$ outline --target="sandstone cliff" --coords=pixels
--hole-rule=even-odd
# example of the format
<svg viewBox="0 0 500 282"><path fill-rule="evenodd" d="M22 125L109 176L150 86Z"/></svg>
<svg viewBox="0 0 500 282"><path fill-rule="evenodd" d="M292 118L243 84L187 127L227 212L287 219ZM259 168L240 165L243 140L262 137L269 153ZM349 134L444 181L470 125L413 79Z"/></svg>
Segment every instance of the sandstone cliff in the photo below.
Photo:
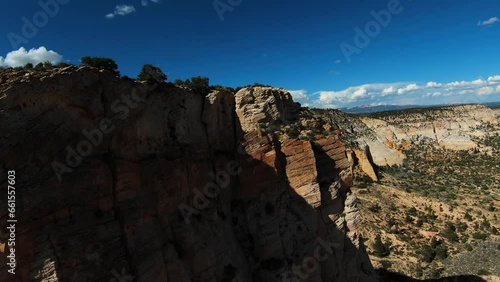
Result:
<svg viewBox="0 0 500 282"><path fill-rule="evenodd" d="M338 136L318 136L313 141L295 139L261 129L275 124L285 125L297 119L298 106L284 90L262 87L246 88L234 93L223 90L213 91L207 97L169 85L151 85L118 78L110 73L88 68L69 67L45 72L2 70L0 76L0 157L2 191L6 185L6 170L17 170L17 275L12 279L5 270L5 256L0 257L0 281L191 281L378 281L364 248L360 230L360 217L356 197L350 190L352 174L345 147ZM0 210L0 251L5 252L7 211L3 204Z"/></svg>
<svg viewBox="0 0 500 282"><path fill-rule="evenodd" d="M485 137L486 132L483 128L489 124L495 125L499 123L498 114L493 110L481 105L460 105L454 106L425 109L414 109L401 112L373 114L372 117L366 117L362 118L362 122L369 128L375 132L379 139L392 146L401 145L405 143L433 143L438 147L445 149L458 150L465 150L477 148L479 144L473 139L481 139Z"/></svg>

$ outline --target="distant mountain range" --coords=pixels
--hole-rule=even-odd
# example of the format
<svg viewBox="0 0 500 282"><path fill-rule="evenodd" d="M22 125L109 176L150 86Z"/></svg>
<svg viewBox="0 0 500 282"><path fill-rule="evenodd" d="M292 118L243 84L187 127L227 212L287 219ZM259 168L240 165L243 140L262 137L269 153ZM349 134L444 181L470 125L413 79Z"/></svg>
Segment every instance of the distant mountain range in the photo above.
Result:
<svg viewBox="0 0 500 282"><path fill-rule="evenodd" d="M340 108L341 111L347 113L368 113L388 111L401 110L413 108L428 108L446 106L451 106L449 105L380 105L376 106L366 105L361 106L345 108ZM500 102L491 102L489 103L479 103L482 105L492 108L496 108L500 107Z"/></svg>

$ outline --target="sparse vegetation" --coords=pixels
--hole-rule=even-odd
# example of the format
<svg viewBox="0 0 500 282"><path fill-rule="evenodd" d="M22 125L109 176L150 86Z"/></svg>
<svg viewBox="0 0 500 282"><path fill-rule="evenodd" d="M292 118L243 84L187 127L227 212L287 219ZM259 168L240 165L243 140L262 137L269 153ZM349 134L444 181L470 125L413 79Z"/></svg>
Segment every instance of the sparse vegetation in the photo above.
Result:
<svg viewBox="0 0 500 282"><path fill-rule="evenodd" d="M388 256L390 253L390 247L391 243L388 241L387 240L384 244L382 241L380 234L379 234L375 237L374 248L374 253L376 256L383 257Z"/></svg>
<svg viewBox="0 0 500 282"><path fill-rule="evenodd" d="M92 57L86 56L81 58L81 64L85 66L88 66L104 70L110 71L118 75L119 75L118 66L112 58Z"/></svg>
<svg viewBox="0 0 500 282"><path fill-rule="evenodd" d="M376 204L371 205L368 209L373 212L375 212L375 213L380 211L381 207L378 203L374 203Z"/></svg>
<svg viewBox="0 0 500 282"><path fill-rule="evenodd" d="M383 259L392 261L391 270L397 269L415 277L430 278L452 274L465 265L473 265L466 273L477 273L479 269L500 255L496 249L498 245L498 192L500 188L500 172L498 148L499 140L498 135L499 125L486 122L477 127L485 133L484 137L478 137L473 141L479 145L468 150L456 150L444 149L437 145L435 140L421 136L417 139L410 140L403 146L396 147L405 154L406 158L401 165L378 167L380 183L364 183L363 173L355 170L355 187L359 187L358 194L362 202L368 203L361 205L366 226L364 234L375 233L371 239L381 230L394 242L390 254ZM410 123L418 117L419 123L435 120L437 115L455 115L451 107L441 107L437 109L418 109L362 115L379 118L397 127L402 123ZM397 261L404 265L408 256L423 263L421 268L415 267L408 271L409 263L405 268L393 262ZM343 137L348 135L349 141L355 145L356 135L350 136L343 131ZM381 263L376 254L373 259ZM378 210L378 204L383 212L373 212ZM486 271L491 272L491 268L483 267ZM370 249L375 254L373 244ZM493 245L487 248L482 245Z"/></svg>
<svg viewBox="0 0 500 282"><path fill-rule="evenodd" d="M154 66L150 64L146 64L142 67L141 71L138 76L138 80L152 82L161 83L167 80L167 75L158 67Z"/></svg>

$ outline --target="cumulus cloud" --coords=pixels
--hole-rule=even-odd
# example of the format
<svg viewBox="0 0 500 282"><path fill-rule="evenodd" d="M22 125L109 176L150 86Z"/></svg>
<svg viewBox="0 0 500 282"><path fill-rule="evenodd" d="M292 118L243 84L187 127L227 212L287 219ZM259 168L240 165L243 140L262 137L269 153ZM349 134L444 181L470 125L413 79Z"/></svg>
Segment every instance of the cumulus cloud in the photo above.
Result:
<svg viewBox="0 0 500 282"><path fill-rule="evenodd" d="M437 88L442 86L442 84L440 83L435 82L431 81L432 82L428 82L426 86L428 88Z"/></svg>
<svg viewBox="0 0 500 282"><path fill-rule="evenodd" d="M309 98L309 102L312 107L323 108L337 108L350 107L362 105L373 105L382 103L403 105L404 104L426 105L430 104L465 103L472 103L486 101L500 100L500 75L496 75L483 79L478 79L467 81L457 81L445 83L441 82L431 81L424 83L405 82L368 84L350 87L343 90L335 91L319 91L314 93L309 97L318 96L316 99Z"/></svg>
<svg viewBox="0 0 500 282"><path fill-rule="evenodd" d="M124 16L132 13L136 11L133 5L117 5L112 13L109 13L105 15L106 18L111 19L118 15L120 16Z"/></svg>
<svg viewBox="0 0 500 282"><path fill-rule="evenodd" d="M318 107L323 108L334 107L338 107L335 105L347 105L365 99L370 99L376 96L384 96L380 94L385 91L386 93L393 88L392 92L396 92L398 88L403 87L404 83L384 84L367 84L359 86L355 86L339 91L319 91L313 94L315 95L319 95L319 97L313 104Z"/></svg>
<svg viewBox="0 0 500 282"><path fill-rule="evenodd" d="M498 75L494 76L488 77L488 82L500 82L500 75Z"/></svg>
<svg viewBox="0 0 500 282"><path fill-rule="evenodd" d="M396 92L396 88L393 86L389 86L391 87L385 88L383 89L382 94L383 96L392 94Z"/></svg>
<svg viewBox="0 0 500 282"><path fill-rule="evenodd" d="M478 86L480 85L484 85L486 82L485 81L481 79L479 79L472 81L471 84L474 85Z"/></svg>
<svg viewBox="0 0 500 282"><path fill-rule="evenodd" d="M366 97L367 93L367 89L363 87L358 89L352 94L352 98L355 99L359 99L365 97Z"/></svg>
<svg viewBox="0 0 500 282"><path fill-rule="evenodd" d="M27 51L23 46L17 50L9 52L5 57L0 56L0 66L9 67L15 67L24 66L29 63L35 65L39 63L48 61L54 64L61 62L62 56L56 52L51 50L47 50L44 46L42 46L36 49L34 48Z"/></svg>
<svg viewBox="0 0 500 282"><path fill-rule="evenodd" d="M399 96L400 95L401 95L411 91L414 91L420 89L420 87L416 84L412 83L414 84L410 84L402 88L399 88L397 92Z"/></svg>
<svg viewBox="0 0 500 282"><path fill-rule="evenodd" d="M497 17L492 17L487 20L483 21L479 21L477 25L479 26L490 25L495 24L493 23L499 22L499 18Z"/></svg>

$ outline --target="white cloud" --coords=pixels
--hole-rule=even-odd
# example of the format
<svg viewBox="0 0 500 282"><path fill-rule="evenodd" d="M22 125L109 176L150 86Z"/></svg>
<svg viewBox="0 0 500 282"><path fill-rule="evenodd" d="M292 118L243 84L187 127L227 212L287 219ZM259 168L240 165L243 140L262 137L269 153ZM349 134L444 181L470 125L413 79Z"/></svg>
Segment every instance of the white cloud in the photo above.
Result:
<svg viewBox="0 0 500 282"><path fill-rule="evenodd" d="M485 81L481 79L479 79L472 81L471 84L474 85L478 86L480 85L484 85L486 82Z"/></svg>
<svg viewBox="0 0 500 282"><path fill-rule="evenodd" d="M337 60L336 59L335 64L340 64L341 62L341 60Z"/></svg>
<svg viewBox="0 0 500 282"><path fill-rule="evenodd" d="M117 5L115 9L115 14L119 15L124 16L131 13L135 12L135 10L134 6L128 5Z"/></svg>
<svg viewBox="0 0 500 282"><path fill-rule="evenodd" d="M440 83L435 82L431 81L432 82L428 82L426 86L428 88L437 88L442 86L442 84Z"/></svg>
<svg viewBox="0 0 500 282"><path fill-rule="evenodd" d="M302 104L303 104L310 100L309 99L308 95L306 90L288 90L288 91L292 96L293 100ZM302 105L305 106L307 105Z"/></svg>
<svg viewBox="0 0 500 282"><path fill-rule="evenodd" d="M360 88L355 91L354 92L351 97L353 98L351 99L357 99L361 98L366 97L367 91L367 89L363 87Z"/></svg>
<svg viewBox="0 0 500 282"><path fill-rule="evenodd" d="M483 87L479 89L478 89L477 93L479 94L477 95L490 95L494 93L495 91L496 90L492 87Z"/></svg>
<svg viewBox="0 0 500 282"><path fill-rule="evenodd" d="M148 6L149 2L157 3L160 1L158 0L141 0L141 5L144 6Z"/></svg>
<svg viewBox="0 0 500 282"><path fill-rule="evenodd" d="M136 11L133 5L117 5L112 13L109 13L104 16L108 19L112 19L116 16L118 15L123 16L130 14Z"/></svg>
<svg viewBox="0 0 500 282"><path fill-rule="evenodd" d="M479 26L490 25L495 24L493 23L499 22L499 18L497 17L492 17L487 20L483 21L479 21L477 25Z"/></svg>
<svg viewBox="0 0 500 282"><path fill-rule="evenodd" d="M393 86L391 86L387 88L384 88L382 92L383 96L395 93L396 92L396 88Z"/></svg>
<svg viewBox="0 0 500 282"><path fill-rule="evenodd" d="M7 54L5 58L0 56L0 66L13 67L17 67L26 65L28 63L35 65L39 63L48 61L54 64L61 62L62 56L56 52L51 50L48 50L42 46L36 49L34 48L28 51L23 47L19 48L18 50L12 51Z"/></svg>
<svg viewBox="0 0 500 282"><path fill-rule="evenodd" d="M453 82L451 82L446 84L447 87L452 87L450 88L459 87L464 87L468 85L468 82L464 81L459 82L457 81Z"/></svg>
<svg viewBox="0 0 500 282"><path fill-rule="evenodd" d="M488 82L500 82L500 75L498 75L494 76L488 77Z"/></svg>
<svg viewBox="0 0 500 282"><path fill-rule="evenodd" d="M430 104L465 103L476 103L484 101L496 101L500 100L500 75L489 76L487 80L482 79L478 79L467 81L458 81L446 83L433 81L425 83L400 82L392 83L375 83L349 87L343 90L329 91L319 91L312 94L308 101L312 107L323 108L335 108L350 107L362 105L371 105L379 103L396 104L400 105L405 104L426 105Z"/></svg>
<svg viewBox="0 0 500 282"><path fill-rule="evenodd" d="M374 98L378 96L385 96L380 94L385 90L392 88L394 92L397 88L401 87L407 83L402 83L386 84L378 83L376 84L369 84L358 86L350 87L346 89L339 91L320 91L313 94L315 95L319 95L319 98L313 102L313 106L324 108L328 106L332 106L337 107L340 105L347 105L362 100L369 100Z"/></svg>
<svg viewBox="0 0 500 282"><path fill-rule="evenodd" d="M412 83L414 84L410 84L402 88L397 89L398 95L401 95L411 91L414 91L420 89L420 87L416 84Z"/></svg>

